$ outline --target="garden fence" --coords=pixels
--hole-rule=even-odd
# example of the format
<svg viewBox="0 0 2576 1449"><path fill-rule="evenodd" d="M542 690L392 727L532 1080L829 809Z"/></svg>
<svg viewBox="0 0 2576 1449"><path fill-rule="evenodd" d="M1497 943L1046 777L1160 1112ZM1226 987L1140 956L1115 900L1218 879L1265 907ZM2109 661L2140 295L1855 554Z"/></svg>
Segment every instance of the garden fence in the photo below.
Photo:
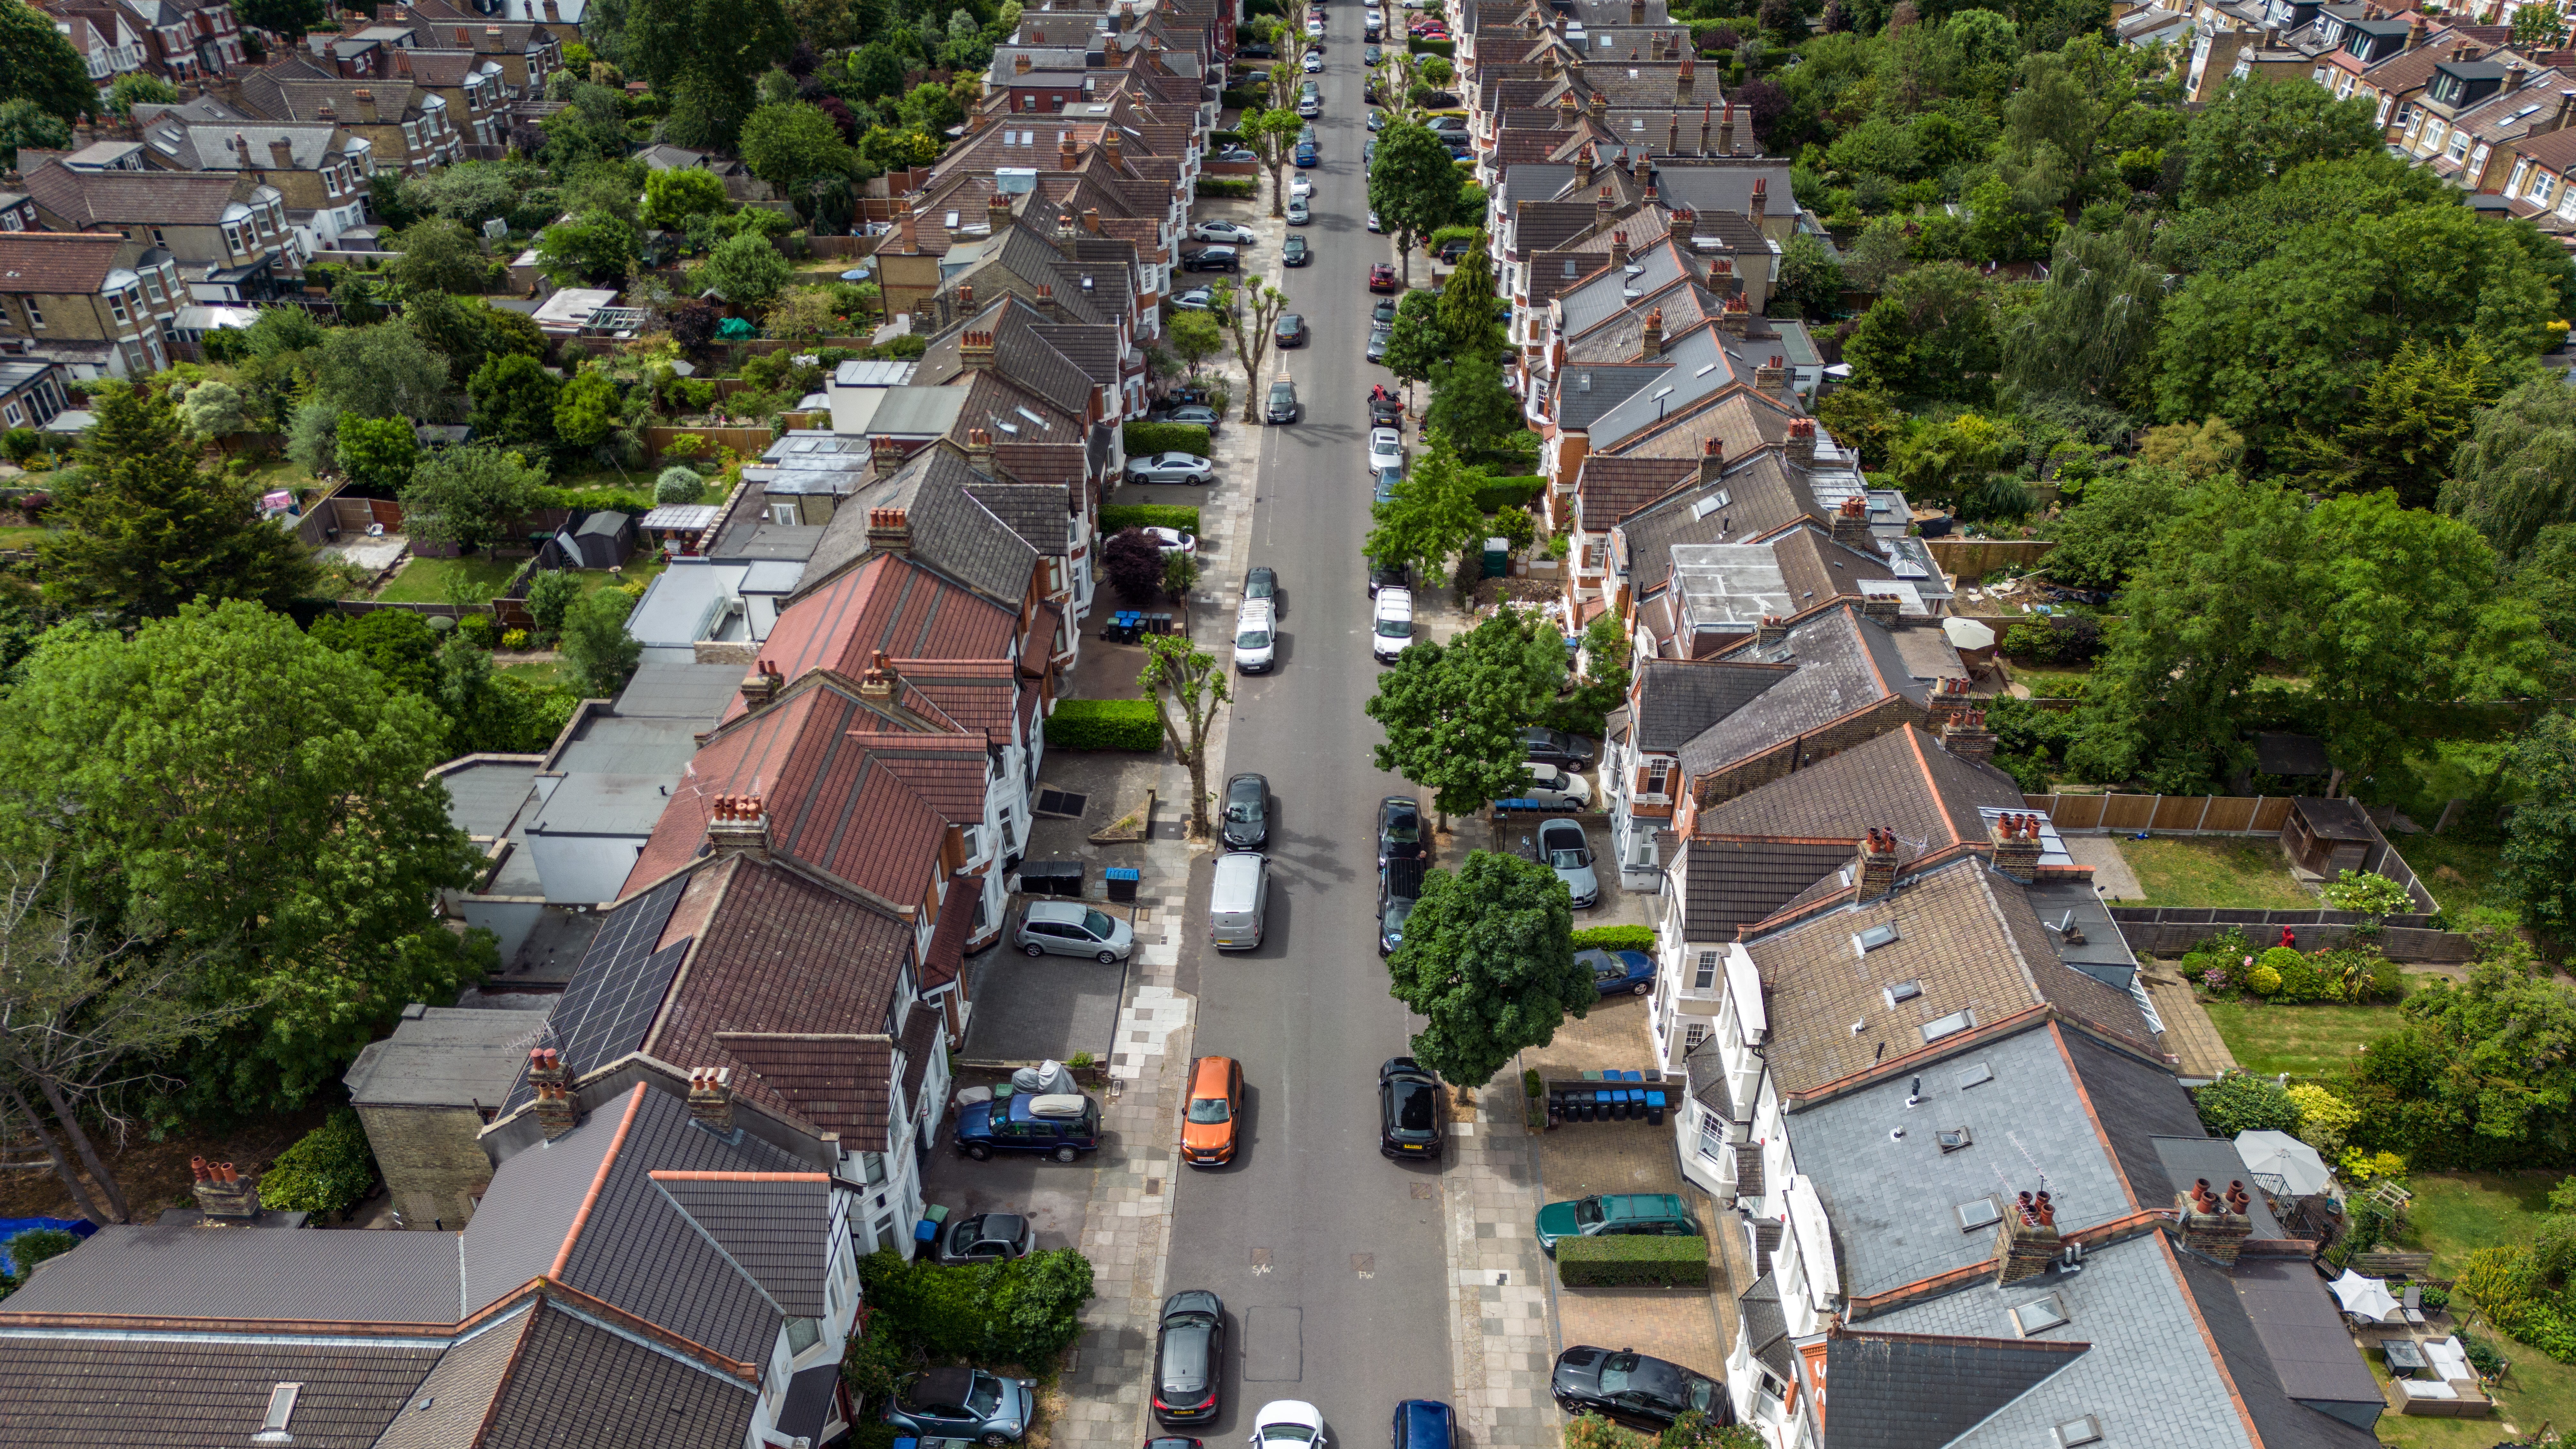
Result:
<svg viewBox="0 0 2576 1449"><path fill-rule="evenodd" d="M2475 942L2468 934L2431 928L2421 923L2433 918L2418 914L2389 917L2375 938L2360 932L2366 917L2339 911L2275 911L2172 907L2111 907L2111 914L2132 951L2170 958L2185 955L2230 926L2241 931L2250 946L2259 949L2276 945L2285 926L2295 933L2298 948L2304 951L2343 946L2361 935L2394 961L2422 963L2459 963L2475 959Z"/></svg>
<svg viewBox="0 0 2576 1449"><path fill-rule="evenodd" d="M2025 795L2027 807L2045 813L2060 831L2150 832L2169 834L2277 835L2289 819L2293 797L2239 797L2125 794Z"/></svg>
<svg viewBox="0 0 2576 1449"><path fill-rule="evenodd" d="M2055 541L1934 538L1924 541L1937 567L1963 584L1975 584L1997 569L2010 567L2025 568L2037 563L2057 547Z"/></svg>

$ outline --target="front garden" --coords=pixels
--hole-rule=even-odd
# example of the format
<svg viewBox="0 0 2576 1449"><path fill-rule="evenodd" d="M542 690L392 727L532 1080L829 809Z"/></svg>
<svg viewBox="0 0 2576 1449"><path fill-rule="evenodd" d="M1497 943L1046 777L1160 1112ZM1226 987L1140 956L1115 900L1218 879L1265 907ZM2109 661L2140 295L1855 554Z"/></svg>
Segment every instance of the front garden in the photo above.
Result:
<svg viewBox="0 0 2576 1449"><path fill-rule="evenodd" d="M1037 1412L1022 1440L1027 1449L1048 1449L1050 1422L1065 1400L1056 1382L1064 1354L1082 1334L1081 1309L1094 1296L1092 1264L1073 1249L1045 1250L1008 1262L941 1266L924 1257L909 1262L889 1248L860 1260L865 1316L843 1359L843 1381L861 1407L850 1443L857 1449L889 1449L898 1433L882 1412L901 1381L923 1368L969 1365L1038 1381Z"/></svg>

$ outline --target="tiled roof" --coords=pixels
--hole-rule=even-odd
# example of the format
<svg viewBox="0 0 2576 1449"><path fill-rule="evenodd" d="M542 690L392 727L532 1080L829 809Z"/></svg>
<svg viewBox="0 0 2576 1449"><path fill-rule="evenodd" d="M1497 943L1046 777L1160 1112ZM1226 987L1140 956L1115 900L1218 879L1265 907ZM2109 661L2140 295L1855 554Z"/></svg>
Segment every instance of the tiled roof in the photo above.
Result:
<svg viewBox="0 0 2576 1449"><path fill-rule="evenodd" d="M883 1152L887 1143L892 1071L886 1036L865 1034L718 1032L715 1044L758 1077L759 1085L785 1102L795 1115L825 1130L840 1132L845 1148ZM737 1072L736 1091L747 1090L750 1080Z"/></svg>
<svg viewBox="0 0 2576 1449"><path fill-rule="evenodd" d="M1745 1340L1756 1359L1784 1385L1796 1381L1785 1314L1774 1275L1764 1272L1738 1299Z"/></svg>
<svg viewBox="0 0 2576 1449"><path fill-rule="evenodd" d="M1018 618L1012 612L908 558L881 555L796 598L779 616L759 656L792 681L811 669L833 669L855 679L863 673L877 650L905 659L931 658L977 660L1011 657ZM836 509L835 522L855 510Z"/></svg>
<svg viewBox="0 0 2576 1449"><path fill-rule="evenodd" d="M650 1172L650 1182L723 1249L789 1317L823 1318L826 1314L825 1280L833 1251L830 1175L823 1173L692 1172L664 1169Z"/></svg>
<svg viewBox="0 0 2576 1449"><path fill-rule="evenodd" d="M83 295L96 294L115 266L119 250L127 244L122 236L107 234L73 234L16 231L0 233L0 294Z"/></svg>
<svg viewBox="0 0 2576 1449"><path fill-rule="evenodd" d="M1865 552L1833 541L1830 532L1808 519L1769 540L1785 582L1802 609L1835 597L1859 597L1862 580L1883 581L1895 578L1894 571L1875 549Z"/></svg>
<svg viewBox="0 0 2576 1449"><path fill-rule="evenodd" d="M2079 1031L2062 1032L2068 1059L2119 1165L2136 1207L2167 1208L2178 1185L2169 1181L2156 1138L2202 1138L2206 1131L2188 1094L2174 1089L2172 1072Z"/></svg>
<svg viewBox="0 0 2576 1449"><path fill-rule="evenodd" d="M1673 860L1682 903L1684 936L1692 942L1723 942L1735 940L1741 927L1769 919L1813 887L1839 884L1835 872L1854 858L1854 847L1840 841L1792 841L1694 837L1686 840Z"/></svg>
<svg viewBox="0 0 2576 1449"><path fill-rule="evenodd" d="M998 746L1012 744L1014 715L1024 689L1015 664L1008 660L942 660L901 658L889 662L906 684L933 702L944 715L966 729L980 731L989 744Z"/></svg>
<svg viewBox="0 0 2576 1449"><path fill-rule="evenodd" d="M549 1301L538 1307L479 1437L470 1441L476 1449L628 1449L649 1443L659 1449L738 1449L748 1437L758 1392L755 1384L708 1370L630 1331L617 1331L572 1309ZM642 1263L638 1274L654 1272L666 1265ZM762 1342L759 1357L764 1368L771 1341ZM700 1275L674 1272L674 1280Z"/></svg>
<svg viewBox="0 0 2576 1449"><path fill-rule="evenodd" d="M457 1321L458 1265L453 1243L433 1234L240 1231L189 1226L125 1225L104 1227L73 1252L51 1260L28 1284L0 1302L0 1324L19 1314L74 1314L100 1317L442 1325Z"/></svg>
<svg viewBox="0 0 2576 1449"><path fill-rule="evenodd" d="M1954 1444L2004 1406L2019 1399L2092 1349L2090 1343L1878 1333L1864 1330L1834 1332L1826 1344L1825 1378L1833 1387L1825 1449L1915 1449Z"/></svg>
<svg viewBox="0 0 2576 1449"><path fill-rule="evenodd" d="M1833 839L1853 848L1870 827L1886 828L1927 854L1963 843L1984 844L1986 833L1979 807L2022 810L2026 799L2014 780L1995 767L1950 754L1929 731L1910 723L1701 812L1694 827L1699 834L1746 838ZM1667 669L1699 669L1707 665L1667 665Z"/></svg>
<svg viewBox="0 0 2576 1449"><path fill-rule="evenodd" d="M981 483L968 486L967 493L1043 555L1064 557L1071 545L1071 496L1069 488L1059 483Z"/></svg>
<svg viewBox="0 0 2576 1449"><path fill-rule="evenodd" d="M447 1449L472 1442L506 1381L510 1364L541 1308L534 1300L515 1307L447 1348L409 1402L399 1404L371 1449Z"/></svg>
<svg viewBox="0 0 2576 1449"><path fill-rule="evenodd" d="M1013 621L1041 551L968 491L994 482L970 466L959 449L934 443L913 455L891 474L863 482L824 527L788 615L819 594L844 587L849 565L870 555L869 520L872 509L904 508L907 512L913 568L925 563L1011 609ZM978 373L966 390L967 404L954 420L960 433L970 424L992 431L997 444L1013 435L998 430L1004 414L1026 439L1035 431L1003 403L1022 396L989 373ZM898 655L925 656L948 651L900 641L872 645ZM1059 413L1052 422L1068 443L1080 440ZM774 658L775 641L789 623L783 614L763 657Z"/></svg>
<svg viewBox="0 0 2576 1449"><path fill-rule="evenodd" d="M243 179L230 173L78 171L59 165L47 165L27 173L23 189L39 206L76 226L131 224L182 225L220 222Z"/></svg>
<svg viewBox="0 0 2576 1449"><path fill-rule="evenodd" d="M1581 463L1576 482L1576 494L1587 528L1604 529L1696 474L1696 465L1688 460L1591 454Z"/></svg>
<svg viewBox="0 0 2576 1449"><path fill-rule="evenodd" d="M921 1092L933 1054L940 1050L944 1033L942 1013L937 1008L916 1006L910 1013L898 1045L904 1061L903 1087L905 1104L916 1114L921 1110ZM963 915L971 909L961 900L953 909Z"/></svg>
<svg viewBox="0 0 2576 1449"><path fill-rule="evenodd" d="M926 993L954 982L962 972L965 942L970 934L975 913L972 904L973 893L980 890L980 881L968 879L953 886L940 914L920 972L921 989Z"/></svg>
<svg viewBox="0 0 2576 1449"><path fill-rule="evenodd" d="M954 824L973 827L984 820L989 772L988 744L980 733L965 735L871 730L864 720L850 729L846 738L891 768L923 802Z"/></svg>
<svg viewBox="0 0 2576 1449"><path fill-rule="evenodd" d="M121 1340L91 1336L12 1336L0 1356L0 1443L15 1449L67 1449L71 1446L113 1445L135 1449L197 1449L217 1445L249 1445L262 1428L273 1391L283 1382L300 1384L291 1425L296 1449L370 1449L441 1356L436 1345L391 1339L378 1343L303 1344L266 1337ZM229 1234L306 1240L326 1233Z"/></svg>
<svg viewBox="0 0 2576 1449"><path fill-rule="evenodd" d="M1812 615L1789 628L1785 650L1758 650L1750 643L1722 657L1735 660L1792 663L1795 671L1684 745L1679 755L1687 775L1699 778L1900 694L1920 707L1928 700L1929 688L1914 679L1897 652L1888 630L1862 617L1857 605L1845 605Z"/></svg>
<svg viewBox="0 0 2576 1449"><path fill-rule="evenodd" d="M1631 718L1639 751L1672 755L1701 734L1795 672L1793 665L1751 662L1648 659L1640 661Z"/></svg>
<svg viewBox="0 0 2576 1449"><path fill-rule="evenodd" d="M2515 149L2522 155L2531 159L2536 165L2552 172L2563 173L2576 163L2576 127L2567 127L2523 139L2515 143Z"/></svg>

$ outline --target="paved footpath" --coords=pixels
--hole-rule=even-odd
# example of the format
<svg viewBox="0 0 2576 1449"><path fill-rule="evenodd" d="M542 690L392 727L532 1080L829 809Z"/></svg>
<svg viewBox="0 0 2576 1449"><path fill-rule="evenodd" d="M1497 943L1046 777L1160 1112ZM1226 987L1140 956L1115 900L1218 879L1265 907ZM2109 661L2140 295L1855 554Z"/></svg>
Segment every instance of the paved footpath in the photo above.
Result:
<svg viewBox="0 0 2576 1449"><path fill-rule="evenodd" d="M1444 1173L1453 1329L1451 1340L1457 1410L1466 1442L1482 1449L1553 1449L1559 1440L1559 1415L1546 1393L1547 1378L1557 1349L1546 1267L1531 1230L1542 1196L1535 1144L1524 1131L1516 1070L1506 1070L1482 1091L1477 1121L1453 1124L1450 1164Z"/></svg>

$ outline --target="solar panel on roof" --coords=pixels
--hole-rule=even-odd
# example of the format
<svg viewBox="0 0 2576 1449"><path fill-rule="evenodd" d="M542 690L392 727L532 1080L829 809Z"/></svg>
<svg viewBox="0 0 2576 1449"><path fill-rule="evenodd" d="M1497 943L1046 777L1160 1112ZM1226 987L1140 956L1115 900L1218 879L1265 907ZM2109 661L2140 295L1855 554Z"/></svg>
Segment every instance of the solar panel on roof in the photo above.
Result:
<svg viewBox="0 0 2576 1449"><path fill-rule="evenodd" d="M562 1051L566 1068L577 1077L632 1049L650 1024L686 950L688 939L658 952L653 949L690 877L683 873L609 913L546 1027L554 1045ZM524 1080L524 1067L509 1099L512 1110L534 1098Z"/></svg>

